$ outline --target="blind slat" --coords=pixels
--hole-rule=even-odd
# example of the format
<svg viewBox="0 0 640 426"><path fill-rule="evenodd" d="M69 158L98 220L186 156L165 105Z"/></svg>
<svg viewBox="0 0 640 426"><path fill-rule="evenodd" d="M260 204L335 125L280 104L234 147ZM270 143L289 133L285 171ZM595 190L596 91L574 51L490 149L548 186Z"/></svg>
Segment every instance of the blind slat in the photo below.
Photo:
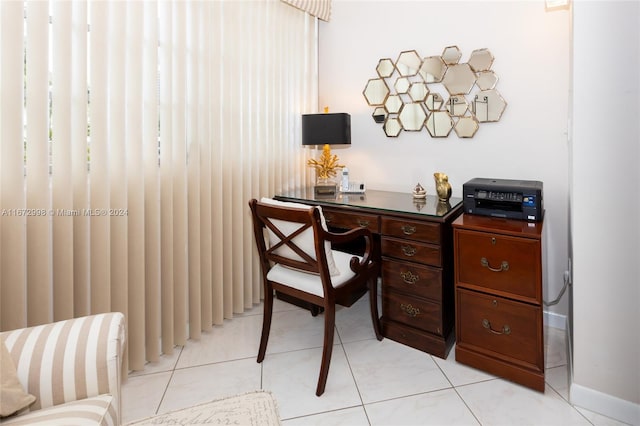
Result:
<svg viewBox="0 0 640 426"><path fill-rule="evenodd" d="M53 293L54 321L72 318L74 313L73 306L73 298L68 296L73 292L73 216L62 212L73 211L72 193L69 189L72 185L71 162L71 107L72 63L69 59L71 55L72 3L68 2L53 2L52 32L53 36L52 57L53 61L52 82L52 156L53 228Z"/></svg>
<svg viewBox="0 0 640 426"><path fill-rule="evenodd" d="M172 81L173 101L171 111L172 128L173 194L173 231L174 239L173 243L174 259L174 338L176 344L182 345L186 342L187 334L186 324L188 319L187 310L187 282L188 278L187 253L187 237L188 233L187 222L187 190L186 167L186 121L185 123L187 78L186 69L186 52L187 48L186 39L186 27L185 3L179 2L173 4L173 18Z"/></svg>
<svg viewBox="0 0 640 426"><path fill-rule="evenodd" d="M144 331L145 337L146 359L155 363L159 359L161 330L160 280L160 203L158 141L158 100L158 22L157 18L158 14L157 2L144 2L144 9L143 96L144 100L142 126L143 124L143 157L144 179L144 208L145 286L145 324Z"/></svg>
<svg viewBox="0 0 640 426"><path fill-rule="evenodd" d="M159 21L159 73L161 77L160 82L160 130L160 216L161 222L160 235L161 257L161 325L162 353L167 354L172 354L175 339L174 328L175 307L174 298L174 279L173 190L173 151L172 147L173 125L172 118L173 94L171 89L173 78L172 36L173 32L171 3L167 2L158 3Z"/></svg>
<svg viewBox="0 0 640 426"><path fill-rule="evenodd" d="M88 147L87 143L88 129L88 76L87 72L88 54L88 28L87 3L83 1L73 1L72 46L72 92L71 115L72 127L71 132L72 138L73 208L75 212L86 211L89 207L88 178ZM84 316L90 314L89 263L89 217L83 215L73 216L73 246L74 316Z"/></svg>
<svg viewBox="0 0 640 426"><path fill-rule="evenodd" d="M89 123L90 121L90 208L92 212L104 211L109 209L110 182L109 177L109 150L108 93L109 89L108 70L108 56L104 53L109 51L109 27L110 13L109 2L92 2L90 10L91 31L90 40L90 85L91 89ZM90 215L90 256L91 312L98 313L111 311L110 270L110 220L108 216L102 215Z"/></svg>
<svg viewBox="0 0 640 426"><path fill-rule="evenodd" d="M0 138L0 208L7 210L0 223L0 252L3 256L0 260L0 292L2 307L0 318L1 324L4 329L18 328L27 325L25 260L26 240L24 233L25 216L20 213L26 208L26 198L24 192L24 154L22 128L23 118L21 114L23 103L23 77L24 67L23 44L14 40L23 40L24 26L22 2L0 2L0 51L2 58L0 65Z"/></svg>
<svg viewBox="0 0 640 426"><path fill-rule="evenodd" d="M26 106L26 132L27 208L32 209L41 209L47 212L46 216L27 216L27 302L29 306L41 306L41 309L30 309L28 315L30 324L39 324L47 321L52 317L51 302L51 234L50 230L51 208L49 185L49 33L49 11L48 4L44 2L28 2L27 7L27 20L28 36L26 40L26 71L27 75L26 96L29 101Z"/></svg>
<svg viewBox="0 0 640 426"><path fill-rule="evenodd" d="M140 370L144 368L145 360L145 339L144 335L145 309L145 247L144 204L144 168L139 166L143 163L143 125L144 91L143 76L144 10L144 4L140 2L128 2L126 24L126 79L125 83L126 105L126 124L125 148L127 181L126 202L128 270L127 282L131 284L127 286L127 313L129 329L129 367L133 370Z"/></svg>

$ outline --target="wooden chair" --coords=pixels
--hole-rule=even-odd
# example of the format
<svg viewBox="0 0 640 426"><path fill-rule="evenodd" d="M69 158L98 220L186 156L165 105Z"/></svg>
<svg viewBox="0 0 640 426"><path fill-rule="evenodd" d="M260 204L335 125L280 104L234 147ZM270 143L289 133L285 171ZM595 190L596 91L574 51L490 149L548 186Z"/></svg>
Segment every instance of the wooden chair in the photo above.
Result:
<svg viewBox="0 0 640 426"><path fill-rule="evenodd" d="M263 198L260 202L253 198L249 203L252 214L255 238L260 258L264 288L264 315L261 338L257 362L262 362L265 356L272 317L274 290L292 297L324 308L324 338L322 359L316 392L318 397L324 393L332 353L335 322L335 306L339 301L348 299L344 294L366 286L370 292L370 308L375 334L378 340L382 340L380 329L377 304L377 278L379 274L379 263L373 259L373 236L367 228L356 229L343 233L334 233L327 230L320 207L293 203L285 203ZM363 237L365 241L363 256L356 256L331 249L331 243L346 243Z"/></svg>

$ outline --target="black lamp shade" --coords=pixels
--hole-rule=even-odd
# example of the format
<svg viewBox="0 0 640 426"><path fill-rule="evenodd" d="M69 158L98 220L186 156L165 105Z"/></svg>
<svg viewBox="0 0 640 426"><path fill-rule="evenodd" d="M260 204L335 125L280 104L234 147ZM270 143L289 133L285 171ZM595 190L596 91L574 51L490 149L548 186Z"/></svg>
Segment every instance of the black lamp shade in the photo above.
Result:
<svg viewBox="0 0 640 426"><path fill-rule="evenodd" d="M302 145L321 145L328 144L332 145L347 144L351 144L350 115L347 113L323 113L319 114L302 114Z"/></svg>

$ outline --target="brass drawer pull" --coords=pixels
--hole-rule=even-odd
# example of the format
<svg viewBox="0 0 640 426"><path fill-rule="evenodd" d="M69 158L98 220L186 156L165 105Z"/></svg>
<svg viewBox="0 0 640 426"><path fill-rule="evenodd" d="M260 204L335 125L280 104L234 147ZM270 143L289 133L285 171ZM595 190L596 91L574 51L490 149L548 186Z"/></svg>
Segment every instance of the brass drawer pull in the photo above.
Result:
<svg viewBox="0 0 640 426"><path fill-rule="evenodd" d="M415 284L419 279L419 275L415 275L410 271L403 271L399 273L405 283L410 284Z"/></svg>
<svg viewBox="0 0 640 426"><path fill-rule="evenodd" d="M485 257L481 257L481 264L482 266L487 268L491 271L496 272L508 271L509 269L509 263L506 261L502 261L500 268L492 268L488 261Z"/></svg>
<svg viewBox="0 0 640 426"><path fill-rule="evenodd" d="M405 255L411 257L415 255L416 253L416 248L412 246L407 245L403 245L402 244L401 249L404 254Z"/></svg>
<svg viewBox="0 0 640 426"><path fill-rule="evenodd" d="M509 326L505 325L503 326L501 331L497 331L493 329L489 320L483 318L482 322L482 326L489 331L494 334L499 335L507 335L511 334L511 330Z"/></svg>
<svg viewBox="0 0 640 426"><path fill-rule="evenodd" d="M420 312L419 308L415 308L410 304L404 305L406 304L401 304L400 307L403 312L408 315L412 317L415 317L420 314Z"/></svg>
<svg viewBox="0 0 640 426"><path fill-rule="evenodd" d="M364 227L368 227L370 223L368 220L358 219L357 222L359 226Z"/></svg>
<svg viewBox="0 0 640 426"><path fill-rule="evenodd" d="M407 225L402 225L401 228L404 234L407 235L411 235L416 232L416 228L415 226Z"/></svg>

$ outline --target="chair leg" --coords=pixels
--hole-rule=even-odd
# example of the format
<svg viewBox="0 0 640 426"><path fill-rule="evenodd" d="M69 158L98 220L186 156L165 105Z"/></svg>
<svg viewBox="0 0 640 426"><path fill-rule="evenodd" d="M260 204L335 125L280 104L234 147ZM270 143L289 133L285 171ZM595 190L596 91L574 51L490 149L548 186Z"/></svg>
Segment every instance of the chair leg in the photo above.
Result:
<svg viewBox="0 0 640 426"><path fill-rule="evenodd" d="M264 311L263 318L262 331L257 362L260 363L264 360L270 329L272 317L273 305L273 290L270 285L267 285L264 301Z"/></svg>
<svg viewBox="0 0 640 426"><path fill-rule="evenodd" d="M324 392L329 370L333 347L333 341L335 329L335 304L328 304L325 308L324 312L325 318L323 351L320 372L317 386L316 395L321 396Z"/></svg>
<svg viewBox="0 0 640 426"><path fill-rule="evenodd" d="M377 278L374 276L367 281L369 290L370 308L371 316L373 324L374 330L377 340L381 341L383 338L383 334L382 336L378 308L378 300L377 282Z"/></svg>

